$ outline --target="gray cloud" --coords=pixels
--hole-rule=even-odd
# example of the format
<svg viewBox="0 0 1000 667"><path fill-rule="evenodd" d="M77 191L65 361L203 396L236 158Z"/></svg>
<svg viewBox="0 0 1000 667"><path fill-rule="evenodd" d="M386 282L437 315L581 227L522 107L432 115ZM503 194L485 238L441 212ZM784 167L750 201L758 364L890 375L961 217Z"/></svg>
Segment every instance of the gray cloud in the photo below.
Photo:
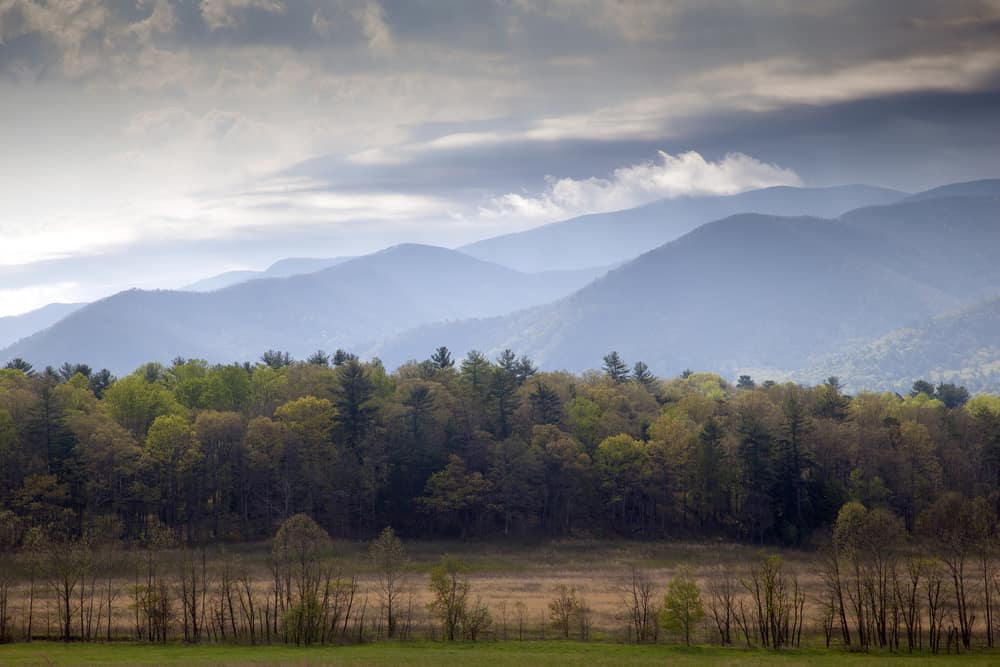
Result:
<svg viewBox="0 0 1000 667"><path fill-rule="evenodd" d="M550 195L547 177L584 182L657 159L659 150L675 155L695 150L712 163L735 151L792 172L809 184L865 181L911 190L949 180L997 175L1000 106L1000 4L995 0L894 0L872 4L863 0L773 1L509 0L187 0L0 0L0 143L11 158L0 163L6 198L0 213L5 281L17 273L43 280L42 262L116 253L215 244L220 265L259 264L308 246L321 233L357 249L418 237L448 244L502 230L502 220L477 220L474 213L511 193L535 201ZM237 241L238 235L269 238L258 250ZM90 281L67 270L48 284ZM299 188L279 197L267 190L284 181ZM124 272L102 284L119 286L131 280ZM171 282L167 262L156 280Z"/></svg>

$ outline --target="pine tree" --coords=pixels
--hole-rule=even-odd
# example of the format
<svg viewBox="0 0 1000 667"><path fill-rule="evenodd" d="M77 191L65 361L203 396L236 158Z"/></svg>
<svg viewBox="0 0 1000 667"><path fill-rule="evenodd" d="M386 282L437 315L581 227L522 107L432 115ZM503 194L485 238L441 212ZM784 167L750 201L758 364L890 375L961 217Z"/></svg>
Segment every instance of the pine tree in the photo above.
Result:
<svg viewBox="0 0 1000 667"><path fill-rule="evenodd" d="M605 374L616 383L621 384L627 381L629 374L628 367L616 351L612 351L603 358Z"/></svg>
<svg viewBox="0 0 1000 667"><path fill-rule="evenodd" d="M558 394L539 379L536 383L535 390L528 396L531 403L533 421L538 424L558 424L561 420L562 405Z"/></svg>
<svg viewBox="0 0 1000 667"><path fill-rule="evenodd" d="M450 350L446 346L441 346L433 353L430 359L434 366L439 369L442 370L454 367L454 361L452 358Z"/></svg>
<svg viewBox="0 0 1000 667"><path fill-rule="evenodd" d="M639 361L633 366L632 377L633 380L647 389L652 390L656 382L656 378L655 377L644 362Z"/></svg>

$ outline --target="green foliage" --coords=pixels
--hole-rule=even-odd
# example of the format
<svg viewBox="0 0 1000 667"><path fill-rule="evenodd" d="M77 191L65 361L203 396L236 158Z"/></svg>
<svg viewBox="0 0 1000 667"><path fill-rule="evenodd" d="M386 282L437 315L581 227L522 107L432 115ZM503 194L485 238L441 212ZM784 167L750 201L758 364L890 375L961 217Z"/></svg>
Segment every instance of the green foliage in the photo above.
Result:
<svg viewBox="0 0 1000 667"><path fill-rule="evenodd" d="M391 375L377 359L366 363L344 352L334 365L307 363L212 366L200 360L176 359L170 367L151 363L112 383L100 398L81 364L29 376L19 369L0 369L0 510L13 510L23 526L68 525L77 533L99 516L117 519L127 540L140 538L149 515L186 539L264 539L286 518L305 512L323 529L352 538L369 537L390 521L404 534L466 537L505 534L668 536L738 535L757 543L804 544L834 522L845 500L892 512L913 532L920 516L948 491L986 498L1000 486L1000 398L983 394L951 408L937 395L954 391L943 383L904 397L891 393L846 395L837 377L811 388L788 383L752 391L735 390L718 375L695 373L659 381L640 363L621 382L605 373L542 373L528 360L506 349L493 360L471 351L455 370L448 351L437 349L434 362L406 364Z"/></svg>
<svg viewBox="0 0 1000 667"><path fill-rule="evenodd" d="M613 381L617 383L624 383L628 378L629 372L626 364L616 351L612 351L603 358L603 366L605 374Z"/></svg>
<svg viewBox="0 0 1000 667"><path fill-rule="evenodd" d="M700 589L689 569L682 568L678 574L671 579L667 586L660 617L662 627L682 637L686 645L690 645L693 632L706 616L701 599Z"/></svg>
<svg viewBox="0 0 1000 667"><path fill-rule="evenodd" d="M432 597L427 606L429 614L440 623L445 638L450 641L462 638L461 633L463 623L469 611L469 599L471 584L468 579L466 566L452 557L444 555L438 565L432 569L430 574L429 589Z"/></svg>
<svg viewBox="0 0 1000 667"><path fill-rule="evenodd" d="M157 418L161 416L182 414L183 410L173 393L158 381L150 382L145 375L137 373L117 381L106 391L102 403L108 414L137 438L145 438L147 432Z"/></svg>

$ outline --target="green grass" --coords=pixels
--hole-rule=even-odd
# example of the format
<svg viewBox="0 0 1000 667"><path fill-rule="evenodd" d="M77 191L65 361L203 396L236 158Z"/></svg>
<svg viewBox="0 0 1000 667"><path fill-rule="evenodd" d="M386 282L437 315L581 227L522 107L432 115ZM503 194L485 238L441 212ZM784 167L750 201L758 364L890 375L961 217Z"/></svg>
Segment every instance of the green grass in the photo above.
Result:
<svg viewBox="0 0 1000 667"><path fill-rule="evenodd" d="M462 643L450 644L426 642L405 644L381 643L358 646L302 648L279 646L258 647L215 645L190 646L177 644L155 645L125 643L115 644L65 644L41 642L0 646L0 665L182 665L240 666L247 665L338 665L363 667L407 665L476 667L482 665L636 666L755 665L812 665L832 667L892 663L923 666L940 665L990 665L1000 663L1000 652L971 652L958 656L850 654L835 650L791 650L778 653L702 647L648 646L550 641L546 642Z"/></svg>

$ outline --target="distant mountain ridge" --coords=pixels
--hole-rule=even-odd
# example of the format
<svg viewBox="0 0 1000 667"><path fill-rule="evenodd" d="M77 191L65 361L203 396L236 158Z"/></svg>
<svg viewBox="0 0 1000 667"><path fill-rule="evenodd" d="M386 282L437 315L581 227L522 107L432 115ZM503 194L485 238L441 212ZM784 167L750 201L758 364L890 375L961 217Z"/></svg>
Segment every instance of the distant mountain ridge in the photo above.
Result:
<svg viewBox="0 0 1000 667"><path fill-rule="evenodd" d="M909 196L905 200L912 201L949 197L995 197L1000 196L1000 179L983 179L972 181L949 184L929 189Z"/></svg>
<svg viewBox="0 0 1000 667"><path fill-rule="evenodd" d="M771 187L728 196L696 196L662 200L627 210L583 216L477 242L458 248L469 255L524 271L539 271L549 269L568 269L621 263L683 235L708 222L739 213L756 213L789 216L808 215L830 218L859 207L897 202L907 195L898 191L859 185L823 188Z"/></svg>
<svg viewBox="0 0 1000 667"><path fill-rule="evenodd" d="M86 305L82 303L53 303L19 315L0 317L0 349L14 343L23 338L54 324L69 314Z"/></svg>
<svg viewBox="0 0 1000 667"><path fill-rule="evenodd" d="M492 354L506 347L528 354L545 368L577 371L598 366L603 355L615 349L628 359L645 361L657 372L668 376L689 368L734 374L745 368L799 369L819 366L830 355L845 354L899 328L913 326L1000 289L1000 271L993 257L1000 244L1000 200L988 197L948 197L906 201L850 211L837 220L740 215L713 222L641 256L561 301L499 318L427 326L384 342L371 350L390 364L402 362L438 345L447 345L460 355L474 347Z"/></svg>
<svg viewBox="0 0 1000 667"><path fill-rule="evenodd" d="M345 256L330 258L288 258L276 261L263 271L245 270L230 271L205 278L180 288L183 291L206 292L224 288L250 280L264 278L279 278L311 273L342 263L353 258Z"/></svg>
<svg viewBox="0 0 1000 667"><path fill-rule="evenodd" d="M264 350L274 347L285 349L301 358L318 349L347 348L429 322L501 314L510 310L547 302L571 292L593 279L602 269L534 275L525 274L444 248L406 244L350 260L317 272L284 278L256 279L211 292L129 290L90 304L56 324L0 352L0 358L24 357L36 365L59 364L66 360L83 361L121 374L149 360L167 361L175 356L200 357L216 362L257 359Z"/></svg>
<svg viewBox="0 0 1000 667"><path fill-rule="evenodd" d="M807 207L834 210L847 198L890 199L845 211L835 218L741 213L703 224L677 215L670 224L695 224L690 232L624 262L607 261L629 243L648 242L651 236L610 240L600 268L526 273L458 251L408 243L292 277L253 279L207 293L129 290L77 310L48 329L0 351L0 361L21 355L37 366L77 360L123 373L146 361L185 356L223 362L256 359L265 348L284 348L300 359L315 350L342 347L364 356L379 355L389 368L446 344L457 357L478 348L492 355L507 347L532 357L542 368L578 371L599 366L603 355L615 349L629 361L644 360L657 374L672 375L686 368L736 374L750 369L772 371L775 378L857 373L859 380L894 388L914 378L893 375L882 360L895 348L922 350L899 367L905 376L922 368L935 377L957 372L965 378L978 359L984 363L985 383L1000 382L992 373L994 353L989 337L1000 333L991 305L1000 291L1000 265L994 258L1000 239L1000 180L945 186L914 195L852 186L846 189L772 188L742 195L785 211ZM607 217L594 216L539 228L545 234L584 231L592 224L606 230ZM570 265L584 255L542 243L550 266ZM649 217L639 228L655 229L655 205L631 213ZM922 341L953 342L946 356ZM972 326L975 337L939 333ZM293 260L275 270L300 270L302 260ZM521 256L522 264L542 263L538 254ZM682 206L706 207L688 200Z"/></svg>

